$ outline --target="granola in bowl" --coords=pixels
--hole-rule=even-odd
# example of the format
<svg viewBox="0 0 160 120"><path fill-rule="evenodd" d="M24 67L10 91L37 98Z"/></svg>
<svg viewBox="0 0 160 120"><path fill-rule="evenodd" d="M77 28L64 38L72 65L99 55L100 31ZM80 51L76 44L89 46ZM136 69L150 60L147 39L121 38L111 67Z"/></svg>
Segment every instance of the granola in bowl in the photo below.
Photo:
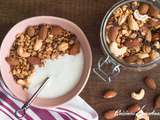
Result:
<svg viewBox="0 0 160 120"><path fill-rule="evenodd" d="M8 57L6 57L6 60L9 64L11 68L11 72L13 76L17 83L18 84L27 89L30 83L29 78L31 77L35 70L35 65L39 65L38 66L43 68L45 60L50 59L54 60L58 58L59 56L63 56L66 54L75 56L76 55L81 52L80 51L80 44L78 40L77 39L76 35L66 30L59 26L48 24L39 24L41 25L36 25L30 26L22 33L18 33L14 42L11 48L10 53Z"/></svg>
<svg viewBox="0 0 160 120"><path fill-rule="evenodd" d="M112 14L109 18L106 27L106 38L109 49L112 54L121 61L125 62L129 64L137 64L141 65L149 63L156 60L160 55L159 51L160 49L160 13L158 8L146 2L136 1L132 1L118 7L118 8L114 10Z"/></svg>

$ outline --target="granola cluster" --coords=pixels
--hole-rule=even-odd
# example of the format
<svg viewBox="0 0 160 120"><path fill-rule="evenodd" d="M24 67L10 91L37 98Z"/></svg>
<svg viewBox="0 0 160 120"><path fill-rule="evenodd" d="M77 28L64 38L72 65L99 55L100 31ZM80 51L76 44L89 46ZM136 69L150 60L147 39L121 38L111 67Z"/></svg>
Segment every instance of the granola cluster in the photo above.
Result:
<svg viewBox="0 0 160 120"><path fill-rule="evenodd" d="M66 30L59 26L52 25L46 24L40 24L42 25L29 26L25 31L25 32L17 34L16 39L11 48L10 53L6 60L10 65L13 76L17 83L25 88L27 88L30 82L28 78L31 77L32 73L33 73L35 68L34 65L39 65L41 68L43 65L45 60L48 59L53 59L53 60L58 58L58 56L62 56L66 54L73 55L77 55L80 51L80 44L77 39L76 35Z"/></svg>
<svg viewBox="0 0 160 120"><path fill-rule="evenodd" d="M109 45L111 53L117 58L130 64L145 64L150 62L156 59L160 56L160 53L157 51L160 51L160 13L158 8L147 3L141 2L130 2L126 4L121 6L115 10L109 19L106 28L106 39Z"/></svg>

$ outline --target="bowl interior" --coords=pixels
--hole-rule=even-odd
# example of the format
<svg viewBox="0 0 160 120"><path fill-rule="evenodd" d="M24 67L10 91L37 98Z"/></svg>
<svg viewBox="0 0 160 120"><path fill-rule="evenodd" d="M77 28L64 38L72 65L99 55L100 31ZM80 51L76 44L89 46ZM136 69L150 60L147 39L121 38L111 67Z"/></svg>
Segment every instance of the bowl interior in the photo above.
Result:
<svg viewBox="0 0 160 120"><path fill-rule="evenodd" d="M45 16L41 16L39 17L35 17L24 20L20 22L14 26L12 28L7 34L4 39L1 46L0 53L0 66L1 72L4 82L8 88L16 98L22 101L25 101L29 99L30 95L26 92L23 91L21 86L17 85L11 73L10 72L10 68L9 64L5 61L5 58L9 55L10 49L15 39L16 34L19 33L23 32L26 28L27 27L31 25L36 25L45 23L48 24L53 24L58 25L69 31L73 32L77 37L80 42L84 55L84 65L82 74L80 79L77 85L69 92L63 96L52 99L47 99L37 98L32 104L33 106L40 107L51 107L56 106L62 104L66 102L75 96L79 94L84 87L88 79L90 72L92 62L92 58L90 46L87 39L85 35L79 27L73 23L65 19L60 18L56 17Z"/></svg>

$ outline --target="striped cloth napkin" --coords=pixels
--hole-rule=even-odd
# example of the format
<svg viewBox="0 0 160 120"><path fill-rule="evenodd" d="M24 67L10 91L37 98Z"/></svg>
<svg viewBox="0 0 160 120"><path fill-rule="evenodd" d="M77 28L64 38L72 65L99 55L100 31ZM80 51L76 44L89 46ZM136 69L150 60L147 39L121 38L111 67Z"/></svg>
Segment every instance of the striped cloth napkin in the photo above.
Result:
<svg viewBox="0 0 160 120"><path fill-rule="evenodd" d="M41 109L33 107L32 106L27 110L26 115L25 117L20 120L98 120L98 116L95 110L92 109L81 97L77 96L65 104L64 104L55 108L49 109ZM8 92L6 88L1 84L0 91L0 120L18 120L14 115L15 110L19 109L23 104L22 102L18 101L12 97L6 94L6 92L4 92L4 90Z"/></svg>

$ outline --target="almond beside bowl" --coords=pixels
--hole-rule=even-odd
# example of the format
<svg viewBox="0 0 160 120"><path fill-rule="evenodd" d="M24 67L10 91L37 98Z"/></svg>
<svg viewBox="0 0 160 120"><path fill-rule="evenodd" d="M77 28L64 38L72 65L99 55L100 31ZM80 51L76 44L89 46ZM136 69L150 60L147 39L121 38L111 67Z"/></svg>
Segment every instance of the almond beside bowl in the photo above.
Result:
<svg viewBox="0 0 160 120"><path fill-rule="evenodd" d="M7 88L7 89L12 92L7 94L9 94L17 99L23 101L25 101L32 95L28 93L30 92L24 90L24 86L18 85L16 82L16 77L12 75L11 70L12 69L6 60L7 57L10 61L11 61L16 64L18 63L12 61L13 60L8 58L9 54L10 56L10 51L12 47L18 33L23 33L29 26L42 25L40 24L49 25L60 26L67 31L71 32L72 33L76 36L78 41L80 44L81 50L83 53L83 59L84 59L82 72L80 76L80 80L75 84L71 90L66 92L65 94L55 97L43 97L44 94L36 99L34 103L31 105L42 108L49 107L54 107L62 104L68 101L80 93L83 89L84 88L90 74L91 67L92 63L92 58L90 46L87 39L85 35L79 27L73 23L68 20L62 18L47 16L36 16L38 17L29 18L22 21L18 23L14 26L11 29L7 34L4 39L1 46L0 53L0 67L3 80L3 84L5 84ZM63 44L58 47L62 54L64 55L65 53L63 53L68 47L68 43L67 45L63 41ZM30 63L35 64L39 64L39 61L34 57L33 57L29 59ZM77 53L73 50L71 51L66 53L71 54L73 55ZM32 36L32 29L28 31L28 35ZM29 54L20 54L21 56L25 58ZM48 91L51 93L54 91L54 87ZM38 50L38 47L36 46L35 50ZM16 48L16 49L18 53L19 48ZM40 39L44 39L42 35ZM54 71L54 67L50 69L52 70L53 69Z"/></svg>

